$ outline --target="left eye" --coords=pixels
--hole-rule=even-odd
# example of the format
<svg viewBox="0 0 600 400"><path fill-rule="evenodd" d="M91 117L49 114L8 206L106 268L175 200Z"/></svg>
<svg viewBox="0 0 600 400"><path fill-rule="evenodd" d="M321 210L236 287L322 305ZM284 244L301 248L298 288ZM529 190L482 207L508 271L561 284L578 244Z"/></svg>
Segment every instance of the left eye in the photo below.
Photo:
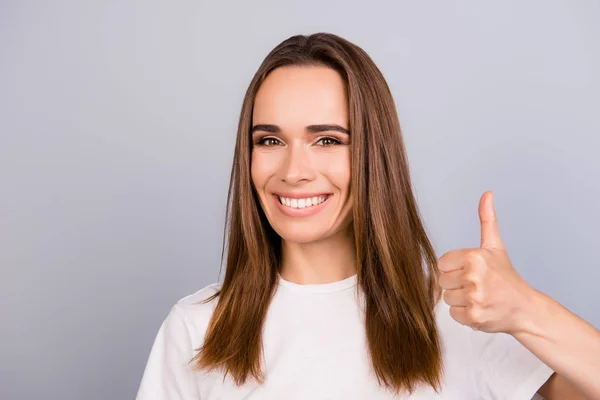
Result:
<svg viewBox="0 0 600 400"><path fill-rule="evenodd" d="M329 146L342 143L338 140L330 137L325 137L318 140L317 143L322 142L323 142L322 146Z"/></svg>

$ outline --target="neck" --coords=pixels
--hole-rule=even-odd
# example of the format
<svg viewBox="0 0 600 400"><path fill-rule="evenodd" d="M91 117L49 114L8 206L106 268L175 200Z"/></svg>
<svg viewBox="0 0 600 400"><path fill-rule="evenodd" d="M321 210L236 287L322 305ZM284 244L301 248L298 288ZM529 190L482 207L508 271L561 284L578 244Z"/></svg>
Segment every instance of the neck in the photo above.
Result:
<svg viewBox="0 0 600 400"><path fill-rule="evenodd" d="M348 278L357 273L356 268L355 247L352 229L350 228L331 236L317 241L306 243L296 243L282 240L282 257L280 274L283 279L300 284L317 284L335 282Z"/></svg>

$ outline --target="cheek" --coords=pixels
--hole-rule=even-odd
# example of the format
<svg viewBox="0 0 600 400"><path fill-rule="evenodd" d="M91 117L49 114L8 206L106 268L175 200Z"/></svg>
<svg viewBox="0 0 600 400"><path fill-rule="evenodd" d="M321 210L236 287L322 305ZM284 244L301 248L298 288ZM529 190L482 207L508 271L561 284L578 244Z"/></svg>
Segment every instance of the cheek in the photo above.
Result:
<svg viewBox="0 0 600 400"><path fill-rule="evenodd" d="M341 152L334 157L330 158L328 163L327 172L332 184L342 190L348 190L350 185L351 177L351 167L350 156L349 151L345 152Z"/></svg>
<svg viewBox="0 0 600 400"><path fill-rule="evenodd" d="M256 189L263 189L268 179L272 174L274 164L272 159L270 160L268 156L259 152L252 153L251 164L251 178Z"/></svg>

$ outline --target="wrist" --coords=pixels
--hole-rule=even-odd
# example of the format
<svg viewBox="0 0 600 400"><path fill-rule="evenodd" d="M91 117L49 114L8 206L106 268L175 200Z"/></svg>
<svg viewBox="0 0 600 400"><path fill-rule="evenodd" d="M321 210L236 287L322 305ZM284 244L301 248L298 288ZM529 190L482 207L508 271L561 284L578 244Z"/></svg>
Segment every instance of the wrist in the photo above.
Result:
<svg viewBox="0 0 600 400"><path fill-rule="evenodd" d="M524 297L524 300L520 312L516 313L516 320L515 329L510 334L519 340L519 336L532 335L542 337L547 330L547 322L549 318L552 319L552 315L556 314L557 310L555 306L555 301L549 296L538 290L531 288Z"/></svg>

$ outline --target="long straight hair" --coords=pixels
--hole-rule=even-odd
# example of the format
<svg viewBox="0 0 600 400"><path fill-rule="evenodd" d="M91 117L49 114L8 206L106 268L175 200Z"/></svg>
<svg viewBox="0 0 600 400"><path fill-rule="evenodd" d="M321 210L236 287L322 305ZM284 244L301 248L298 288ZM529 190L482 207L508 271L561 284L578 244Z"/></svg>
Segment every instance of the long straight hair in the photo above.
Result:
<svg viewBox="0 0 600 400"><path fill-rule="evenodd" d="M269 305L277 289L279 265L281 256L281 239L271 227L261 207L251 180L251 131L254 100L260 86L270 72L279 67L290 66L324 66L336 70L344 80L348 101L351 138L351 190L353 201L353 227L356 254L357 290L362 290L365 297L365 326L371 364L379 382L396 393L407 389L411 394L419 382L429 385L436 391L440 390L443 371L440 342L433 309L442 295L437 283L438 273L436 255L423 225L412 190L408 163L395 104L384 77L366 52L356 45L332 33L316 33L308 36L295 35L276 46L263 61L247 89L240 115L228 196L224 237L227 241L226 275L220 289L203 302L208 302L219 296L202 344L192 361L196 369L221 369L232 375L237 385L243 385L251 374L259 383L265 383L260 361L263 349L262 332ZM222 258L225 253L225 239Z"/></svg>

